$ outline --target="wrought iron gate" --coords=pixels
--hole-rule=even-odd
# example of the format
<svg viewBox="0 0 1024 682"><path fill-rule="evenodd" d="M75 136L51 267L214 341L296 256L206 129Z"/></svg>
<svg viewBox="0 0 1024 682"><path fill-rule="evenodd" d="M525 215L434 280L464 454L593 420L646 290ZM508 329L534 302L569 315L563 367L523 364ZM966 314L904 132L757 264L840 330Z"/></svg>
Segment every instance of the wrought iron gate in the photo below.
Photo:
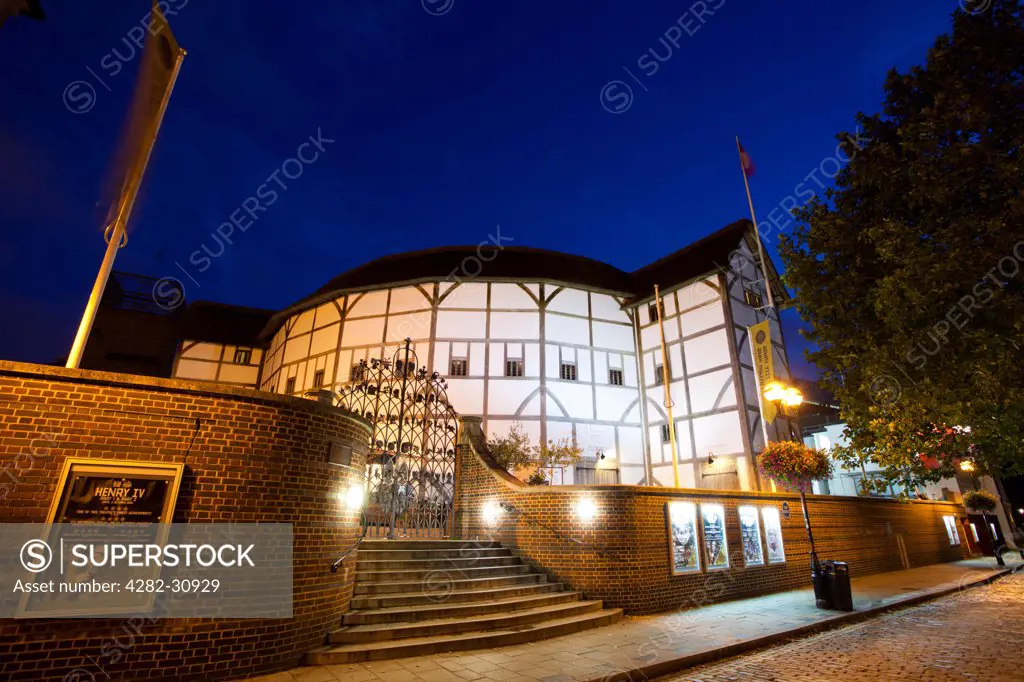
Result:
<svg viewBox="0 0 1024 682"><path fill-rule="evenodd" d="M457 414L447 400L445 380L436 372L428 374L411 348L411 340L407 340L391 359L362 360L353 370L353 381L337 393L338 404L367 418L374 426L367 462L367 494L363 517L365 537L449 537L453 520L455 473L455 449L457 434Z"/></svg>

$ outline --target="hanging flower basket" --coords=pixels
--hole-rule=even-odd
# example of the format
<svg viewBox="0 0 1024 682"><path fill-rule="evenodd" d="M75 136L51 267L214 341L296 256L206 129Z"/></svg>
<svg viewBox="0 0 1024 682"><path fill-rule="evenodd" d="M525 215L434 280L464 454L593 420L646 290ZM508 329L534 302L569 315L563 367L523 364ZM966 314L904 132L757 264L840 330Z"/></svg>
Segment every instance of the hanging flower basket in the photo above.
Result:
<svg viewBox="0 0 1024 682"><path fill-rule="evenodd" d="M808 492L812 480L831 478L833 464L831 459L825 451L809 447L802 443L791 441L769 442L758 456L758 464L761 471L767 476L787 488Z"/></svg>
<svg viewBox="0 0 1024 682"><path fill-rule="evenodd" d="M963 494L963 502L965 507L977 512L993 512L997 507L998 502L996 497L991 493L985 490L972 490Z"/></svg>

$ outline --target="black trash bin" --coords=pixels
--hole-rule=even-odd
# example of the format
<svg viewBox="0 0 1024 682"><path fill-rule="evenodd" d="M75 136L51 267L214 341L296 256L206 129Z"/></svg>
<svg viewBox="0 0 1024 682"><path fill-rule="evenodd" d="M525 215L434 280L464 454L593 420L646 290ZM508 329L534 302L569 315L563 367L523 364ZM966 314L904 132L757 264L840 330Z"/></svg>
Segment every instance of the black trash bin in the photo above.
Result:
<svg viewBox="0 0 1024 682"><path fill-rule="evenodd" d="M815 573L812 567L812 582L816 605L820 609L833 609L830 591L831 582L827 575L824 564L819 564L819 570Z"/></svg>
<svg viewBox="0 0 1024 682"><path fill-rule="evenodd" d="M831 560L822 562L822 573L831 604L830 608L837 610L848 611L853 611L852 596L848 564L844 562Z"/></svg>

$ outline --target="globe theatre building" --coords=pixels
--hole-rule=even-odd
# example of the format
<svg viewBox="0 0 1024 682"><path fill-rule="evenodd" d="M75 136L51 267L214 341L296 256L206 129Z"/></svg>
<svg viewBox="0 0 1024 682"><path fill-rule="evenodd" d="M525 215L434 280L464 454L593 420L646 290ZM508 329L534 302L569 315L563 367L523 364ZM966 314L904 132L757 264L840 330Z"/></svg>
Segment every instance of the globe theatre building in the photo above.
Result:
<svg viewBox="0 0 1024 682"><path fill-rule="evenodd" d="M344 273L285 310L270 312L194 303L171 370L175 378L223 382L301 397L314 389L336 389L351 381L360 361L393 356L408 338L422 367L447 377L449 400L459 414L481 416L486 434L501 434L520 422L534 443L570 437L584 449L584 460L572 470L554 471L554 483L607 483L672 485L673 476L662 364L668 363L682 487L760 490L752 456L764 443L747 327L771 317L775 376L789 378L788 359L776 309L769 309L752 225L744 219L632 273L580 256L491 242L471 247L449 247L383 257ZM776 306L786 303L785 290L770 262L766 268ZM663 296L664 355L654 299L655 283ZM769 438L789 434L792 427L783 416L768 427Z"/></svg>

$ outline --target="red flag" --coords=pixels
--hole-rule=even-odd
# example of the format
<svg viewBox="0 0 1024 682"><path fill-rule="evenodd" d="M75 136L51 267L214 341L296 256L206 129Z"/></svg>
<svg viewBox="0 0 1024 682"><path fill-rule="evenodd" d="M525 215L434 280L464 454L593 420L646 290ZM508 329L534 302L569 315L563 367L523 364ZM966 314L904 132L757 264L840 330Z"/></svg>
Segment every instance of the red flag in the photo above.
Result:
<svg viewBox="0 0 1024 682"><path fill-rule="evenodd" d="M747 152L743 149L742 145L738 143L741 163L744 174L748 178L752 177L756 169L754 164Z"/></svg>

